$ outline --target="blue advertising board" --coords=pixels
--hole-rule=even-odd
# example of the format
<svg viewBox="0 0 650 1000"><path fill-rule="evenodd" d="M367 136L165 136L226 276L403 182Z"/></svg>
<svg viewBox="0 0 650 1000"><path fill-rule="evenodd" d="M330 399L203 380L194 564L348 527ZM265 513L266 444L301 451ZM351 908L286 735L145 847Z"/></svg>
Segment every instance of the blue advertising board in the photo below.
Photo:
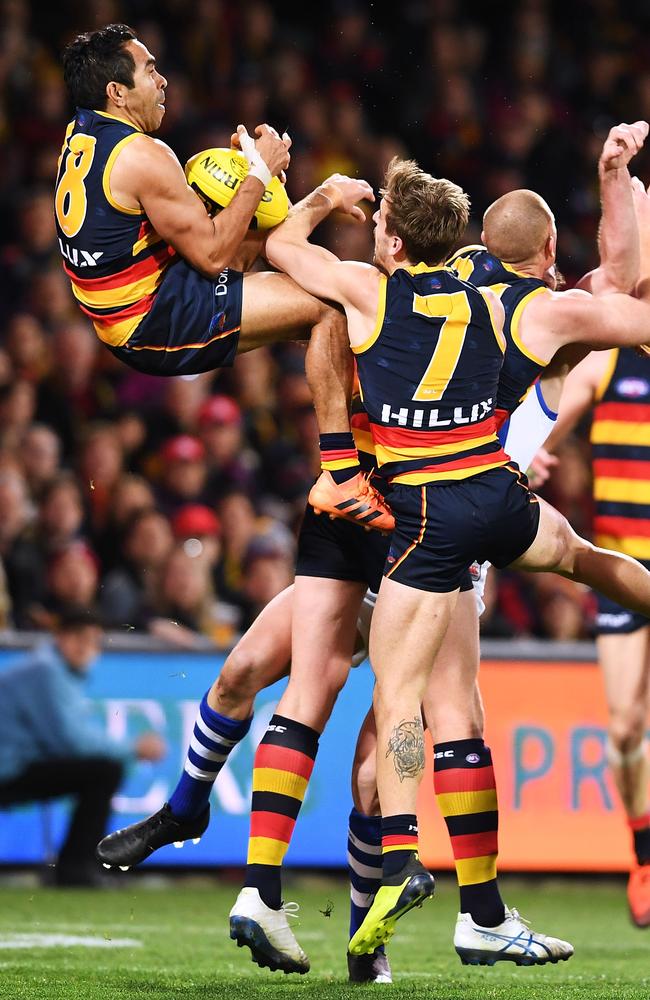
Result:
<svg viewBox="0 0 650 1000"><path fill-rule="evenodd" d="M146 729L155 729L167 741L168 753L160 763L134 763L114 803L112 829L129 824L157 810L173 790L183 765L199 701L224 663L224 654L203 654L144 652L105 652L93 669L86 688L99 720L114 737L131 739ZM349 681L339 698L332 719L322 739L316 764L287 859L289 866L343 866L346 862L347 819L351 804L350 769L358 730L371 701L372 675L367 663L352 671ZM233 751L214 788L211 799L212 823L200 843L178 850L170 846L155 853L155 865L197 866L246 864L253 754L287 682L283 680L258 696L252 728L244 741ZM40 862L60 843L70 803L60 802L45 809L34 804L0 812L0 865ZM0 671L20 659L21 654L5 650L0 651Z"/></svg>

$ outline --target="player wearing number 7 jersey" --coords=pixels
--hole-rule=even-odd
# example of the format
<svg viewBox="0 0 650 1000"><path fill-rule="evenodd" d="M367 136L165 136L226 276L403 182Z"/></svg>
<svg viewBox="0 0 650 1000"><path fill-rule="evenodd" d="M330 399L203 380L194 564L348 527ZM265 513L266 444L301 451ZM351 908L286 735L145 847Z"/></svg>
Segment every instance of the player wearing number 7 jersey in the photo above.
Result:
<svg viewBox="0 0 650 1000"><path fill-rule="evenodd" d="M650 607L650 575L639 565L588 545L574 535L565 519L529 491L525 478L502 450L496 437L495 401L501 360L503 307L490 292L467 285L442 263L465 229L469 200L455 184L428 176L412 162L392 162L375 222L375 267L344 261L307 241L312 228L335 207L356 214L355 201L374 196L366 183L335 176L314 192L288 222L271 234L267 244L268 258L314 294L326 294L343 305L381 470L391 482L390 500L396 523L370 634L370 657L376 676L374 703L377 726L377 779L382 815L383 882L371 909L349 946L353 954L371 952L390 936L399 917L432 893L432 879L418 862L415 802L424 762L420 707L432 664L444 636L466 566L475 558L531 570L550 570L620 596L630 608ZM570 311L599 339L631 336L629 326L644 328L650 321L650 282L639 285L640 301L625 295L603 295L596 304L585 294ZM559 321L554 332L570 337Z"/></svg>
<svg viewBox="0 0 650 1000"><path fill-rule="evenodd" d="M269 272L243 275L241 271L262 245L248 230L267 184L288 166L290 139L262 124L255 142L240 125L237 139L249 162L249 170L229 206L210 219L202 202L187 184L182 167L170 148L150 135L163 122L166 81L157 69L154 57L127 25L115 24L75 38L64 53L64 76L77 112L68 126L60 158L55 193L55 218L64 268L80 308L92 321L98 337L123 362L143 372L161 375L193 374L232 365L235 355L278 340L310 339L306 367L321 432L324 462L335 470L344 498L357 510L359 492L364 496L363 511L373 515L373 526L391 527L386 510L365 487L349 427L347 400L352 378L352 365L343 316L297 286L288 276Z"/></svg>

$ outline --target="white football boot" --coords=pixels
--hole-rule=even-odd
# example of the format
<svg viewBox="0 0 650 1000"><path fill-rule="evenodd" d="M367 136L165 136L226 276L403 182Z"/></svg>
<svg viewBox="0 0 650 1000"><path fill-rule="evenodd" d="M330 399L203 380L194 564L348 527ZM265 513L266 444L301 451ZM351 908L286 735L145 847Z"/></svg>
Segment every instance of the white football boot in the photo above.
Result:
<svg viewBox="0 0 650 1000"><path fill-rule="evenodd" d="M552 964L569 959L574 953L574 947L568 942L533 931L515 909L509 910L506 906L504 922L494 927L484 927L476 924L469 913L459 913L454 934L454 946L463 964L478 965L493 965L499 961L510 961L522 966Z"/></svg>
<svg viewBox="0 0 650 1000"><path fill-rule="evenodd" d="M308 972L310 967L309 959L298 943L288 923L288 917L297 917L298 903L285 903L278 911L269 907L260 898L258 889L250 887L243 887L230 913L230 937L237 942L238 947L247 946L251 949L252 960L262 967L267 967L272 971L281 970L287 973L295 972L301 974Z"/></svg>

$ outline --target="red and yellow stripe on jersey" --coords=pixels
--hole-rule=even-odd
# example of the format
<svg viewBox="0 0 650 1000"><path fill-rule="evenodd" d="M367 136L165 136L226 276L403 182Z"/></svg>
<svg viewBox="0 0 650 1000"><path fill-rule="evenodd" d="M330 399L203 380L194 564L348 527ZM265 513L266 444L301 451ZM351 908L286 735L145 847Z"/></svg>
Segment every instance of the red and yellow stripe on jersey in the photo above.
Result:
<svg viewBox="0 0 650 1000"><path fill-rule="evenodd" d="M388 279L382 277L376 327L366 342L355 349L360 385L374 443L379 473L391 482L412 485L464 479L505 464L509 459L498 441L495 412L499 374L506 342L495 324L487 297L480 290L462 281L450 268L423 265L397 269Z"/></svg>
<svg viewBox="0 0 650 1000"><path fill-rule="evenodd" d="M110 184L111 170L120 151L141 132L128 122L102 112L79 109L67 129L59 164L55 193L55 218L64 269L70 280L73 293L82 311L91 318L98 336L103 342L116 347L126 344L138 325L150 310L167 269L176 256L175 251L162 240L142 211L120 205L113 196Z"/></svg>
<svg viewBox="0 0 650 1000"><path fill-rule="evenodd" d="M607 372L598 390L590 434L593 460L593 484L595 508L594 539L597 545L626 554L642 561L650 561L650 359L640 356L632 347L611 351Z"/></svg>

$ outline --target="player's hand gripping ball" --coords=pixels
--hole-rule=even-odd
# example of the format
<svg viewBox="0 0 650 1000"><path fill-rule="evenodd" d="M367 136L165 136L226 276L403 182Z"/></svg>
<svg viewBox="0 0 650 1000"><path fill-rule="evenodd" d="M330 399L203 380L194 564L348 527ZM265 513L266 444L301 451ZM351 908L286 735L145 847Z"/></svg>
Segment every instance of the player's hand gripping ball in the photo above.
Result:
<svg viewBox="0 0 650 1000"><path fill-rule="evenodd" d="M211 148L198 153L190 158L185 167L185 172L188 183L202 200L211 214L229 205L243 179L247 176L249 168L247 160L239 151L225 148ZM252 223L254 228L269 229L284 221L289 211L289 202L284 185L278 177L273 177L263 194Z"/></svg>

